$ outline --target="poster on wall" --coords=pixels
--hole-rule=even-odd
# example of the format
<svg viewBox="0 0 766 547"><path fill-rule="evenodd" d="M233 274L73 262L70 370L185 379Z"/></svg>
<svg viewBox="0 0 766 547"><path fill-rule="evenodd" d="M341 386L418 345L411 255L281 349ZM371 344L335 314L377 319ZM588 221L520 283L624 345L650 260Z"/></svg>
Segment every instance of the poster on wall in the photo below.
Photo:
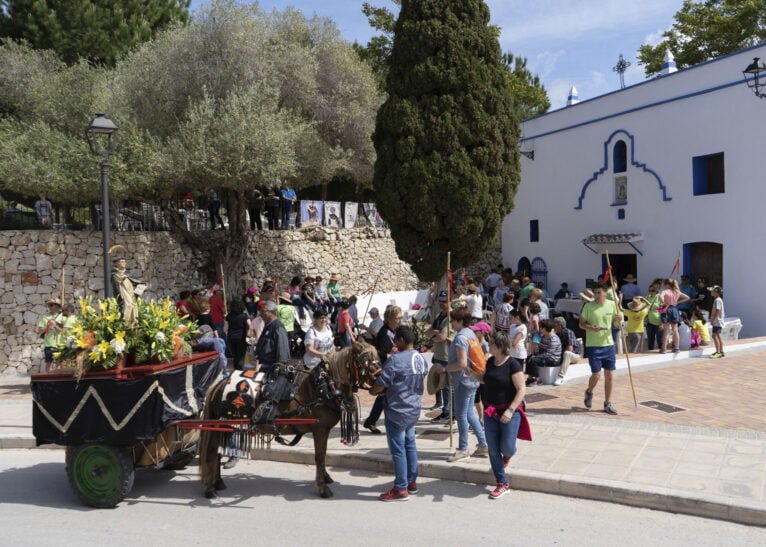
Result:
<svg viewBox="0 0 766 547"><path fill-rule="evenodd" d="M379 228L385 227L385 223L380 215L377 210L376 204L372 203L365 203L363 206L365 215L370 225Z"/></svg>
<svg viewBox="0 0 766 547"><path fill-rule="evenodd" d="M340 202L328 201L324 202L325 208L324 225L328 227L339 228L342 226L341 213L341 206Z"/></svg>
<svg viewBox="0 0 766 547"><path fill-rule="evenodd" d="M344 228L352 228L356 226L358 213L358 203L354 202L345 202L344 205Z"/></svg>
<svg viewBox="0 0 766 547"><path fill-rule="evenodd" d="M302 226L321 225L323 210L323 201L305 200L300 201L301 223Z"/></svg>

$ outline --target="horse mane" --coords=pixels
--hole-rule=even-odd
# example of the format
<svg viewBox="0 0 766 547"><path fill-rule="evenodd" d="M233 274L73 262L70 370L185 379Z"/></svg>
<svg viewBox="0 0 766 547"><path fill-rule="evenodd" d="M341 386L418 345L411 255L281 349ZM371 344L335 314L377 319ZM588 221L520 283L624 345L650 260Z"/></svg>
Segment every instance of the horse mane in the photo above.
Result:
<svg viewBox="0 0 766 547"><path fill-rule="evenodd" d="M347 347L332 353L326 357L325 361L327 362L330 375L340 380L344 383L350 385L353 381L349 376L349 371L351 367L354 356L362 354L369 351L376 352L375 347L362 340L358 340L351 346Z"/></svg>

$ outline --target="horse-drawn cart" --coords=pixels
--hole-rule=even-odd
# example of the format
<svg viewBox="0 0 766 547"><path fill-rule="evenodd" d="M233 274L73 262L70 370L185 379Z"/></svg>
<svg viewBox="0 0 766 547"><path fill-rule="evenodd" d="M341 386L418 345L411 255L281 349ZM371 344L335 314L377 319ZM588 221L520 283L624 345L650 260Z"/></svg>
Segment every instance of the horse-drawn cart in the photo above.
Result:
<svg viewBox="0 0 766 547"><path fill-rule="evenodd" d="M178 421L198 419L208 389L219 377L225 366L217 352L205 352L167 363L88 372L78 380L69 372L34 374L31 381L34 402L33 415L33 431L38 445L55 444L66 446L66 467L69 483L81 501L90 506L101 508L114 507L131 491L136 467L181 469L195 457L199 432L192 429L177 427Z"/></svg>

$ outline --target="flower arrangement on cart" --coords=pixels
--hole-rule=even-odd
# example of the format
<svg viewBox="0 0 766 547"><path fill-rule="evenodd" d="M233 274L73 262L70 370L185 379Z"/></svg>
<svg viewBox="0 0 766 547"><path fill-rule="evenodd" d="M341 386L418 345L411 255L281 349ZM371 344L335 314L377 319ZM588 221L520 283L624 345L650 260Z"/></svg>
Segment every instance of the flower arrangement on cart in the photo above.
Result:
<svg viewBox="0 0 766 547"><path fill-rule="evenodd" d="M74 325L70 330L63 346L53 353L59 369L72 369L76 377L90 370L105 370L146 363L161 363L191 355L190 341L196 332L196 324L187 318L178 316L175 307L170 299L138 301L137 325L131 329L126 325L117 299L111 298L94 301L92 297L86 297L79 300L79 315Z"/></svg>

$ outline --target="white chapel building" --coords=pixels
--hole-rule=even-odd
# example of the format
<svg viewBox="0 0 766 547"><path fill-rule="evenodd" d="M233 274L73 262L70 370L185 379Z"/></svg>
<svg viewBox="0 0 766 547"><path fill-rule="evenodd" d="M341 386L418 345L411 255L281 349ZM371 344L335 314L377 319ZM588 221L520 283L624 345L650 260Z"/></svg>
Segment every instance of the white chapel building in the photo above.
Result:
<svg viewBox="0 0 766 547"><path fill-rule="evenodd" d="M766 44L761 45L678 71L672 58L666 60L662 76L580 103L573 87L567 107L528 120L522 123L522 176L513 211L504 220L502 236L503 262L515 270L527 269L554 294L563 281L576 293L584 289L587 279L594 279L606 269L604 251L608 251L616 276L635 275L644 295L652 279L669 275L680 253L682 274L707 277L708 285L722 284L727 315L741 318L744 336L766 336L766 300L761 289L766 279L766 100L759 99L749 87L742 73L755 57L766 58Z"/></svg>

